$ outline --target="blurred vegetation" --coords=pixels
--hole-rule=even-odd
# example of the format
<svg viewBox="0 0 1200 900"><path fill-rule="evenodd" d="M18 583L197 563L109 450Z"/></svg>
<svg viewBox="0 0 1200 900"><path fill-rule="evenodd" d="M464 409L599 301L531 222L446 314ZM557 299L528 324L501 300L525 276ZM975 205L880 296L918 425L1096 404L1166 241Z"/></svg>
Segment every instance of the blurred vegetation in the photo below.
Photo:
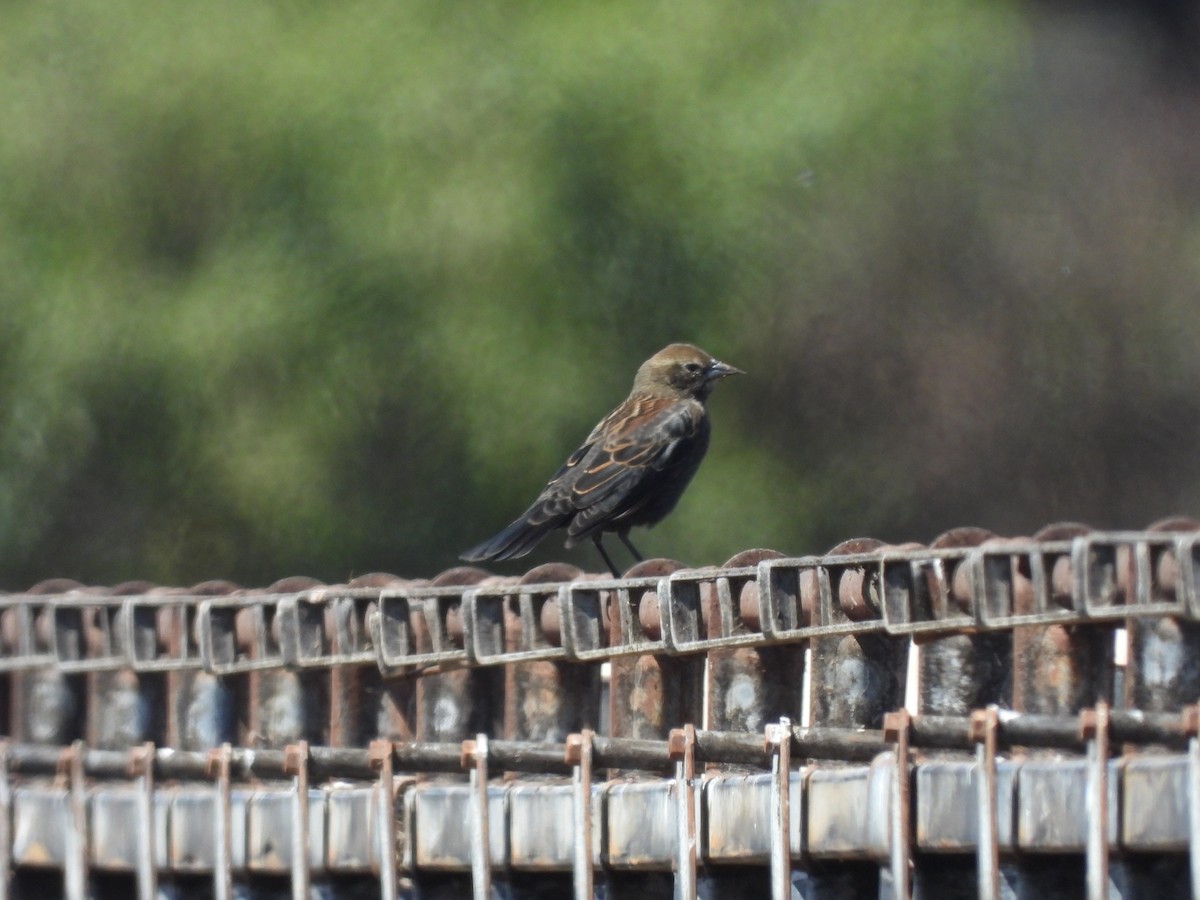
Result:
<svg viewBox="0 0 1200 900"><path fill-rule="evenodd" d="M965 523L1019 535L1061 518L1134 528L1173 512L1200 513L1200 302L1200 87L1186 5L1038 4L945 0L923 4L696 0L692 3L226 2L186 5L125 0L0 5L0 586L15 590L52 575L101 584L136 578L184 584L218 576L258 585L292 573L339 581L374 569L428 577L515 516L598 418L625 395L637 364L668 341L690 340L752 374L723 384L712 402L716 433L709 458L675 515L639 542L645 552L705 565L754 545L807 554L858 534L913 541ZM591 547L567 552L551 539L528 562L562 557L596 570Z"/></svg>

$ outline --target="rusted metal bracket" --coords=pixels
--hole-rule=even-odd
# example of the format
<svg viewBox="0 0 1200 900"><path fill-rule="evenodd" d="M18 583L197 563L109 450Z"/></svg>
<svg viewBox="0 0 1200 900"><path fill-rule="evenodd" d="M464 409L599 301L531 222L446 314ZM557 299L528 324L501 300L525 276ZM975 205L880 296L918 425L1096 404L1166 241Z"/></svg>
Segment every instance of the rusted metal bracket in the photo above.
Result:
<svg viewBox="0 0 1200 900"><path fill-rule="evenodd" d="M695 758L696 730L692 724L686 724L683 728L671 730L668 737L668 756L675 764L676 799L677 803L677 831L675 873L675 900L697 900L697 867L699 831L696 813L696 781Z"/></svg>
<svg viewBox="0 0 1200 900"><path fill-rule="evenodd" d="M996 759L999 718L997 707L992 706L984 710L976 710L970 717L970 738L976 745L976 765L975 776L977 807L976 860L978 897L982 900L999 900L1000 892Z"/></svg>
<svg viewBox="0 0 1200 900"><path fill-rule="evenodd" d="M214 856L213 887L215 900L232 900L233 893L232 886L231 783L232 747L226 743L209 752L207 760L207 774L216 781L214 803L216 814L214 818Z"/></svg>
<svg viewBox="0 0 1200 900"><path fill-rule="evenodd" d="M573 883L575 900L592 900L594 893L593 833L592 820L591 787L592 782L593 732L590 728L579 733L569 735L566 740L564 755L565 761L573 767L572 777L574 801L573 807L575 840L573 858Z"/></svg>
<svg viewBox="0 0 1200 900"><path fill-rule="evenodd" d="M377 829L379 845L379 874L381 900L398 900L398 885L396 827L394 808L394 783L393 774L394 752L393 742L386 739L378 739L370 742L368 749L369 766L378 773L377 796Z"/></svg>
<svg viewBox="0 0 1200 900"><path fill-rule="evenodd" d="M461 764L464 769L469 769L472 819L470 836L473 895L476 900L491 900L491 875L488 782L488 735L481 733L473 740L462 741Z"/></svg>
<svg viewBox="0 0 1200 900"><path fill-rule="evenodd" d="M890 809L890 868L892 879L892 896L904 900L911 898L910 802L909 741L912 716L906 708L885 714L883 723L884 741L894 745L895 761Z"/></svg>
<svg viewBox="0 0 1200 900"><path fill-rule="evenodd" d="M1102 701L1095 708L1080 711L1080 737L1087 742L1087 793L1085 806L1087 814L1086 875L1088 900L1109 900L1108 796L1109 705Z"/></svg>
<svg viewBox="0 0 1200 900"><path fill-rule="evenodd" d="M293 900L308 900L311 888L311 863L309 855L309 747L307 741L301 741L287 746L284 751L284 772L293 777L291 839L292 843L291 874Z"/></svg>
<svg viewBox="0 0 1200 900"><path fill-rule="evenodd" d="M771 754L772 785L770 819L770 843L771 895L774 900L790 900L791 895L790 808L790 787L792 728L790 719L784 717L777 723L768 724L765 729L765 746Z"/></svg>

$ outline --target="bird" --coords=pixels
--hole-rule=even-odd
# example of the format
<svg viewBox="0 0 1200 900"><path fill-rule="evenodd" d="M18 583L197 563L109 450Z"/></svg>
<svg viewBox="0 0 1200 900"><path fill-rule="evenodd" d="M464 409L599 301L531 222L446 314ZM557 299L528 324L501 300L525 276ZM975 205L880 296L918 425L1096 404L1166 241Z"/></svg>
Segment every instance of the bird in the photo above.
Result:
<svg viewBox="0 0 1200 900"><path fill-rule="evenodd" d="M552 531L566 529L566 547L591 539L614 577L621 576L603 544L603 534L613 531L638 562L644 559L628 537L631 527L654 525L672 511L708 451L711 427L705 403L718 380L743 372L689 343L673 343L653 355L639 367L629 396L598 423L580 447L571 454L524 513L491 538L460 555L467 562L501 561L525 556Z"/></svg>

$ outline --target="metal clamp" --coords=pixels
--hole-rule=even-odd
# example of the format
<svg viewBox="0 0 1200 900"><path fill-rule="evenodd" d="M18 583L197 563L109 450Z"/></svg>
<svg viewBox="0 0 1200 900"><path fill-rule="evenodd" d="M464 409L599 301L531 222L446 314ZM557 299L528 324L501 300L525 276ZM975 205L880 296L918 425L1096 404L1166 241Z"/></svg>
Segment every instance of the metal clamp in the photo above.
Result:
<svg viewBox="0 0 1200 900"><path fill-rule="evenodd" d="M563 586L560 607L565 613L565 628L570 657L579 660L606 660L619 656L667 653L666 620L660 613L661 599L667 595L666 578L643 577L572 582ZM614 617L619 628L614 632L610 626Z"/></svg>
<svg viewBox="0 0 1200 900"><path fill-rule="evenodd" d="M196 597L166 594L130 596L124 599L123 610L124 643L127 664L137 672L179 670L200 670L203 663L196 636L196 619L200 600Z"/></svg>
<svg viewBox="0 0 1200 900"><path fill-rule="evenodd" d="M757 570L754 566L717 570L686 570L673 573L666 579L665 603L672 649L680 653L692 653L722 647L736 647L765 643L761 625L762 616L759 605L752 611L742 609L742 591L749 589L757 596Z"/></svg>
<svg viewBox="0 0 1200 900"><path fill-rule="evenodd" d="M50 604L51 628L56 665L60 671L74 673L113 670L127 666L127 656L125 647L124 598L93 596L73 596L57 599Z"/></svg>
<svg viewBox="0 0 1200 900"><path fill-rule="evenodd" d="M481 664L501 664L524 661L565 659L569 654L562 638L561 623L565 586L556 584L526 584L477 588L471 591L464 604L472 659ZM519 636L515 647L509 646L506 640L506 608L519 619Z"/></svg>
<svg viewBox="0 0 1200 900"><path fill-rule="evenodd" d="M335 590L320 588L284 598L279 602L277 614L282 656L287 665L296 668L326 668L335 666L373 664L377 662L377 655L368 624L368 612L379 596L377 590L348 588Z"/></svg>
<svg viewBox="0 0 1200 900"><path fill-rule="evenodd" d="M1178 548L1177 537L1168 533L1113 532L1079 536L1072 543L1072 563L1076 580L1075 594L1082 599L1087 614L1094 618L1125 618L1131 615L1184 615L1188 611L1184 593L1172 589L1168 594L1157 577L1158 563L1165 554L1175 554Z"/></svg>
<svg viewBox="0 0 1200 900"><path fill-rule="evenodd" d="M764 560L757 565L763 632L766 637L779 642L808 640L813 637L849 633L862 634L884 631L885 621L875 602L865 602L865 596L875 590L872 580L879 567L879 553L870 552L835 556ZM843 603L843 591L850 602Z"/></svg>
<svg viewBox="0 0 1200 900"><path fill-rule="evenodd" d="M55 654L51 636L40 634L39 619L48 620L51 615L46 597L42 595L8 595L0 598L0 672L6 671L38 668L55 663Z"/></svg>
<svg viewBox="0 0 1200 900"><path fill-rule="evenodd" d="M466 634L467 615L464 608L471 589L468 585L415 588L380 591L378 613L374 620L374 637L379 667L386 674L404 670L414 666L431 666L456 667L470 664Z"/></svg>
<svg viewBox="0 0 1200 900"><path fill-rule="evenodd" d="M1190 617L1194 619L1200 619L1200 534L1180 534L1176 540L1176 560L1177 566L1176 579L1176 589Z"/></svg>
<svg viewBox="0 0 1200 900"><path fill-rule="evenodd" d="M276 612L278 626L281 656L285 665L296 668L330 666L337 658L327 621L331 610L327 595L321 590L283 598L279 603Z"/></svg>
<svg viewBox="0 0 1200 900"><path fill-rule="evenodd" d="M258 597L226 597L207 599L201 602L198 613L199 644L204 668L210 673L220 675L283 667L284 658L276 630L276 620L279 603L284 598L279 595L266 595Z"/></svg>
<svg viewBox="0 0 1200 900"><path fill-rule="evenodd" d="M879 564L883 598L883 615L888 633L897 635L953 631L976 626L980 620L970 598L956 597L953 587L955 568L966 565L969 551L965 548L943 548L933 550L881 551Z"/></svg>
<svg viewBox="0 0 1200 900"><path fill-rule="evenodd" d="M1001 629L1024 625L1045 625L1081 619L1085 613L1073 590L1071 543L1067 541L1049 542L1025 541L991 541L969 550L966 564L973 605L982 628Z"/></svg>

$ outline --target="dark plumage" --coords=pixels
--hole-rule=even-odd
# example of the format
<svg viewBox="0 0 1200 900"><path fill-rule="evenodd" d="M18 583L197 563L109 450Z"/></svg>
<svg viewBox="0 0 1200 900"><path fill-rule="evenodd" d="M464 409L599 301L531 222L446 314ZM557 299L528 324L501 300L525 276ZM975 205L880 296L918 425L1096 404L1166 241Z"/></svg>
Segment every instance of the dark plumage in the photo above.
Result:
<svg viewBox="0 0 1200 900"><path fill-rule="evenodd" d="M552 530L566 528L568 548L586 538L592 539L614 576L620 575L601 542L604 532L614 532L639 561L642 557L627 538L631 527L656 524L674 508L709 447L710 425L705 403L717 379L741 372L689 344L671 344L640 366L630 396L602 420L556 473L530 507L497 535L461 555L467 561L505 560L526 555Z"/></svg>

